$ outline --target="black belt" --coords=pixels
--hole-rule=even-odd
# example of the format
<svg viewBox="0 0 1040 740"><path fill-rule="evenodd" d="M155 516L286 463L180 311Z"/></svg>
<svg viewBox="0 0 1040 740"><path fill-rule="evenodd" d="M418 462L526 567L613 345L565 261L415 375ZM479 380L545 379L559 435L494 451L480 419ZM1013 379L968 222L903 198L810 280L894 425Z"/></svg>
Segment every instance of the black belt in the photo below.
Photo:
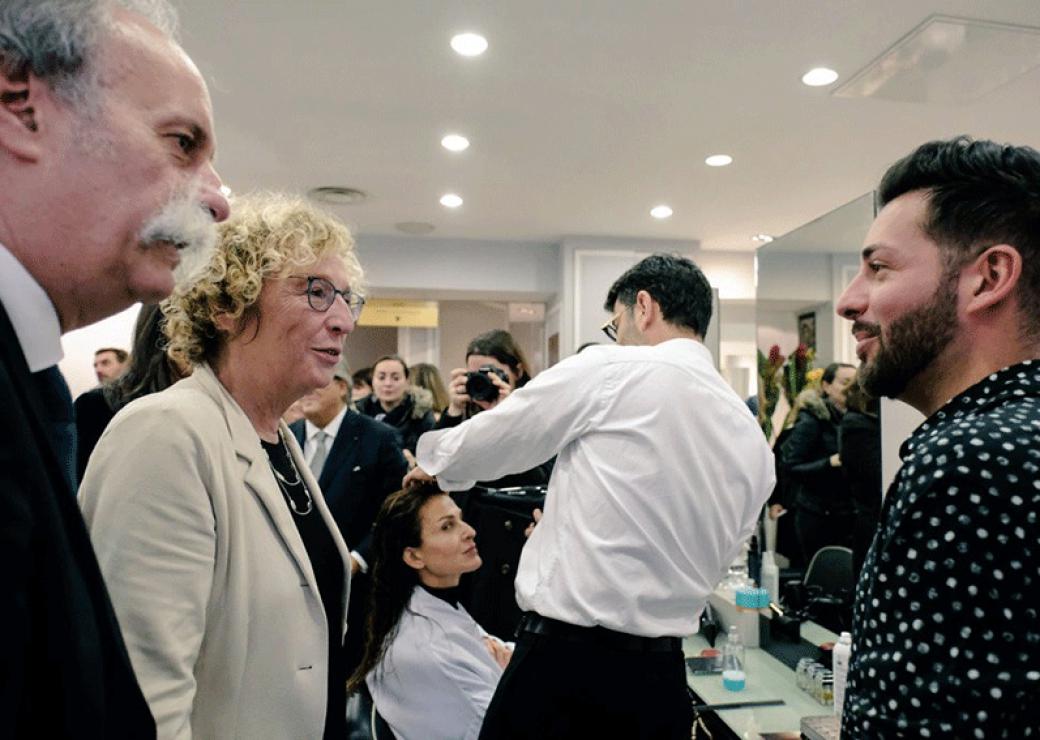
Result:
<svg viewBox="0 0 1040 740"><path fill-rule="evenodd" d="M643 637L615 631L600 626L586 627L569 624L531 612L525 615L518 629L519 634L528 633L549 636L573 642L593 644L605 648L629 652L650 652L655 653L682 652L682 639L677 637Z"/></svg>

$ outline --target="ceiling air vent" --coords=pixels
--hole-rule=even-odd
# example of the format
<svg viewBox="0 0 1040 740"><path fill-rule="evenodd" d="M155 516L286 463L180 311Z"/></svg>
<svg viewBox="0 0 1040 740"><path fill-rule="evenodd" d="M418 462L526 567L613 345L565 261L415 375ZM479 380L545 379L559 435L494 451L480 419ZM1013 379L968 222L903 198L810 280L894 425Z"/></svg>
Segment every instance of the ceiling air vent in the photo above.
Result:
<svg viewBox="0 0 1040 740"><path fill-rule="evenodd" d="M311 199L328 204L337 205L356 205L362 203L369 197L367 193L361 190L354 188L338 186L320 186L312 189L308 191L308 195Z"/></svg>
<svg viewBox="0 0 1040 740"><path fill-rule="evenodd" d="M1040 28L936 15L932 15L833 92L838 97L868 97L915 103L967 103L978 99L1040 65Z"/></svg>

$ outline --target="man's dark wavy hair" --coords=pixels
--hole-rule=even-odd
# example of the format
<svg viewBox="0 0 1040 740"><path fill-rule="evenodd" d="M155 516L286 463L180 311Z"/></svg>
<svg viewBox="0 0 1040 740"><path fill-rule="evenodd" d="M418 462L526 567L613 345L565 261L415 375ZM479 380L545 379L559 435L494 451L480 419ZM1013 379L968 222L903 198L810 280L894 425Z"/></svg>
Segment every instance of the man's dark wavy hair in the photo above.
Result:
<svg viewBox="0 0 1040 740"><path fill-rule="evenodd" d="M1023 269L1017 291L1024 333L1031 338L1040 335L1040 153L1031 147L1006 145L960 136L952 139L928 142L890 167L883 177L877 192L877 204L879 209L904 194L916 191L926 191L929 197L924 231L939 247L947 270L958 269L990 246L997 244L1010 244L1022 254Z"/></svg>
<svg viewBox="0 0 1040 740"><path fill-rule="evenodd" d="M607 311L613 312L616 301L627 307L633 306L638 292L645 289L660 306L664 320L674 325L690 329L703 339L712 315L712 290L708 281L697 265L687 258L673 254L657 253L642 260L619 277L609 290L604 306Z"/></svg>

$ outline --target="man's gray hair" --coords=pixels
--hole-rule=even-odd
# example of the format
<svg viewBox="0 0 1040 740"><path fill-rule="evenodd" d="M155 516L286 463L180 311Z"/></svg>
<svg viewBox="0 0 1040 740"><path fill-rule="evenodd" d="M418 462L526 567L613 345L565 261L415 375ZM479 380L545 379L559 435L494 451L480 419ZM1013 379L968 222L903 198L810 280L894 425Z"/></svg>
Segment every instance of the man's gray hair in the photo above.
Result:
<svg viewBox="0 0 1040 740"><path fill-rule="evenodd" d="M176 12L168 0L0 0L0 72L10 78L17 78L29 73L49 84L56 94L77 108L82 108L98 97L95 93L98 83L93 64L103 32L113 24L112 10L119 7L135 12L172 38L176 34L177 19Z"/></svg>

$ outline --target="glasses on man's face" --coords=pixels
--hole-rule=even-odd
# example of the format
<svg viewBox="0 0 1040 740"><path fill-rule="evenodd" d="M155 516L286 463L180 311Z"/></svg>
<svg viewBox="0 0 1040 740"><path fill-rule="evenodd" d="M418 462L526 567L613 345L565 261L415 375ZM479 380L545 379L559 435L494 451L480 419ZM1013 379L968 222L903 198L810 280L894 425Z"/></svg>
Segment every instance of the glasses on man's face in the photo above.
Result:
<svg viewBox="0 0 1040 740"><path fill-rule="evenodd" d="M365 304L365 297L349 289L345 291L337 289L332 282L325 278L312 276L291 276L307 280L307 297L309 305L314 311L325 312L329 310L335 301L336 295L341 295L349 308L354 321L358 320Z"/></svg>
<svg viewBox="0 0 1040 740"><path fill-rule="evenodd" d="M618 323L623 311L616 314L601 326L601 331L612 341L616 342L618 334Z"/></svg>

